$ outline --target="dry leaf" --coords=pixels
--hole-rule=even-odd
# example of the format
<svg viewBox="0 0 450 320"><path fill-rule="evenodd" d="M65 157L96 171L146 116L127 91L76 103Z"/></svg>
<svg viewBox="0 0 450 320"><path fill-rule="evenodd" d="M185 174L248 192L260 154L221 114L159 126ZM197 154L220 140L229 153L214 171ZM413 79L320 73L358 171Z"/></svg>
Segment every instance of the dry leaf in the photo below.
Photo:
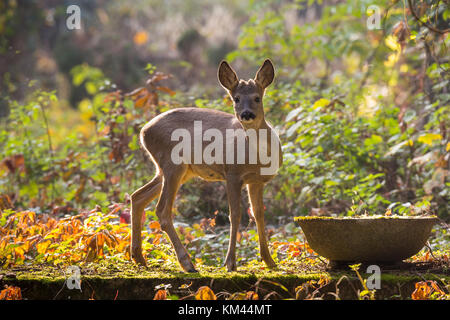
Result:
<svg viewBox="0 0 450 320"><path fill-rule="evenodd" d="M257 293L253 291L248 291L246 294L246 300L259 300L259 297Z"/></svg>
<svg viewBox="0 0 450 320"><path fill-rule="evenodd" d="M217 300L217 298L213 291L207 286L201 286L197 291L195 295L195 299L198 300Z"/></svg>
<svg viewBox="0 0 450 320"><path fill-rule="evenodd" d="M154 300L167 300L167 291L165 289L161 289L157 291L153 299Z"/></svg>
<svg viewBox="0 0 450 320"><path fill-rule="evenodd" d="M422 281L415 284L415 290L412 294L411 296L413 300L424 300L428 299L431 293L431 287L428 286L427 282L423 281Z"/></svg>
<svg viewBox="0 0 450 320"><path fill-rule="evenodd" d="M154 231L160 231L161 229L160 223L157 221L153 221L149 224L149 228L154 229L156 230Z"/></svg>
<svg viewBox="0 0 450 320"><path fill-rule="evenodd" d="M6 286L6 288L0 292L0 300L22 300L21 291L20 287L8 286Z"/></svg>

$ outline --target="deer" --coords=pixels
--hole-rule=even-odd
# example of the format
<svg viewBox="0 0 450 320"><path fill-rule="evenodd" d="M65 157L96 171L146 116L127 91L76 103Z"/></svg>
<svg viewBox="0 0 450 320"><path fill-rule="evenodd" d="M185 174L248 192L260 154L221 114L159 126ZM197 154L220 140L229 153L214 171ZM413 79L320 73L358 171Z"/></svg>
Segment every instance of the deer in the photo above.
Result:
<svg viewBox="0 0 450 320"><path fill-rule="evenodd" d="M142 253L142 237L141 233L145 218L144 209L159 195L155 211L161 230L167 234L174 249L181 268L186 272L197 272L188 252L182 243L173 224L172 210L177 192L182 184L195 176L208 181L225 181L229 207L230 237L224 264L228 271L236 271L236 243L241 217L241 192L246 185L249 199L251 217L256 223L261 258L268 268L276 268L276 264L270 254L265 229L263 196L264 186L275 176L278 169L282 164L282 154L279 137L273 128L265 119L263 103L266 88L272 83L275 75L274 67L270 59L266 59L256 73L254 79L242 80L225 60L220 63L217 74L219 82L232 99L234 114L206 108L185 107L173 109L158 115L145 124L140 132L140 141L141 145L155 165L156 173L152 180L131 194L131 257L136 263L147 266ZM244 149L233 144L239 139L239 134L229 136L223 142L223 147L215 150L232 160L221 163L202 161L173 161L173 150L178 142L173 139L173 132L180 129L194 136L196 128L195 123L202 123L201 130L205 135L208 130L225 135L231 132L257 133L252 135L254 139L244 136ZM262 160L261 154L264 150L260 145L265 147L265 152L270 153L271 164ZM196 156L199 152L187 147L188 156ZM272 164L276 162L275 170L262 171ZM205 148L208 141L202 141L201 147ZM256 161L250 162L251 158L256 156ZM246 159L238 162L238 156ZM234 147L226 149L230 144Z"/></svg>

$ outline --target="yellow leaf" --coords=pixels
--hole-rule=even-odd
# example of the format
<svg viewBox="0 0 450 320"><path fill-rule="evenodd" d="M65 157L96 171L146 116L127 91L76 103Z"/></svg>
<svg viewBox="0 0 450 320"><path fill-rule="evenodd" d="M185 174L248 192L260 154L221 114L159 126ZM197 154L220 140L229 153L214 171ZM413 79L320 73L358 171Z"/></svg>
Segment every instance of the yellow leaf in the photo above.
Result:
<svg viewBox="0 0 450 320"><path fill-rule="evenodd" d="M392 67L396 64L399 59L400 55L397 53L393 53L389 55L387 60L383 62L386 67Z"/></svg>
<svg viewBox="0 0 450 320"><path fill-rule="evenodd" d="M148 40L148 36L147 32L144 31L140 31L135 34L133 40L136 45L141 45L145 44Z"/></svg>
<svg viewBox="0 0 450 320"><path fill-rule="evenodd" d="M430 294L431 294L431 289L425 281L421 281L423 282L417 282L415 285L415 291L412 293L411 298L414 300L424 300L428 299Z"/></svg>
<svg viewBox="0 0 450 320"><path fill-rule="evenodd" d="M152 242L152 244L157 245L160 243L160 240L162 236L162 234L155 234L155 236Z"/></svg>
<svg viewBox="0 0 450 320"><path fill-rule="evenodd" d="M177 289L188 289L192 284L192 282L188 283L190 284L183 284Z"/></svg>
<svg viewBox="0 0 450 320"><path fill-rule="evenodd" d="M207 286L201 286L197 291L195 295L195 299L198 300L217 300L217 298L213 291Z"/></svg>
<svg viewBox="0 0 450 320"><path fill-rule="evenodd" d="M21 259L25 259L24 255L25 251L24 251L23 247L16 247L14 250L17 257L18 255Z"/></svg>
<svg viewBox="0 0 450 320"><path fill-rule="evenodd" d="M201 228L200 224L196 223L194 225L193 223L193 228L197 230L201 230Z"/></svg>
<svg viewBox="0 0 450 320"><path fill-rule="evenodd" d="M354 271L358 271L361 265L361 264L362 263L358 264L349 265L350 269Z"/></svg>
<svg viewBox="0 0 450 320"><path fill-rule="evenodd" d="M440 293L441 294L445 294L439 287L436 282L437 281L430 281L431 286L435 291Z"/></svg>
<svg viewBox="0 0 450 320"><path fill-rule="evenodd" d="M318 100L314 103L313 108L314 109L321 107L322 107L326 106L330 104L330 101L328 99L322 98Z"/></svg>
<svg viewBox="0 0 450 320"><path fill-rule="evenodd" d="M400 45L397 41L397 38L394 36L390 35L386 37L385 42L386 46L390 48L391 50L395 51L399 51L401 50L401 46Z"/></svg>
<svg viewBox="0 0 450 320"><path fill-rule="evenodd" d="M442 138L443 137L439 134L429 133L423 135L418 138L418 141L424 143L428 145L430 145L432 144L434 140L441 140Z"/></svg>
<svg viewBox="0 0 450 320"><path fill-rule="evenodd" d="M253 291L248 291L246 294L246 300L259 300L259 297L257 293Z"/></svg>
<svg viewBox="0 0 450 320"><path fill-rule="evenodd" d="M446 147L446 151L450 151L450 142L448 142Z"/></svg>

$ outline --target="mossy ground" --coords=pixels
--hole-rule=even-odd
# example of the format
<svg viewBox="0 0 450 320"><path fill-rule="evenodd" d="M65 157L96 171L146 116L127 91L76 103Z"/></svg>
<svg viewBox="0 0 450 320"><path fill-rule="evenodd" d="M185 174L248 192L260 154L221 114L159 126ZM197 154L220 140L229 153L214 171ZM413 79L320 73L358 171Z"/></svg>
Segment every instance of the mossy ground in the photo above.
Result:
<svg viewBox="0 0 450 320"><path fill-rule="evenodd" d="M283 299L298 298L295 288L322 279L327 279L328 284L321 287L315 296L327 299L335 299L337 294L340 299L358 299L358 290L364 290L355 273L349 269L345 270L328 270L325 264L308 270L300 261L281 265L275 270L269 270L261 263L257 263L239 266L237 272L228 272L223 268L207 266L197 266L199 273L184 273L177 265L161 267L154 266L148 267L138 266L130 262L112 263L103 261L96 263L89 263L80 266L81 276L81 290L68 289L66 281L70 276L65 268L48 265L39 265L19 266L0 271L0 284L19 286L22 290L22 297L27 299L153 299L158 288L165 287L173 298L191 299L198 288L207 285L214 291L219 299L225 299L238 292L256 291L260 298ZM443 284L450 282L450 274L448 266L433 270L424 268L420 269L411 265L408 270L392 270L382 267L381 280L381 288L376 293L377 299L410 299L416 282L427 280L435 280ZM365 269L361 268L363 278L367 279L371 274L363 274ZM308 286L311 294L315 287Z"/></svg>

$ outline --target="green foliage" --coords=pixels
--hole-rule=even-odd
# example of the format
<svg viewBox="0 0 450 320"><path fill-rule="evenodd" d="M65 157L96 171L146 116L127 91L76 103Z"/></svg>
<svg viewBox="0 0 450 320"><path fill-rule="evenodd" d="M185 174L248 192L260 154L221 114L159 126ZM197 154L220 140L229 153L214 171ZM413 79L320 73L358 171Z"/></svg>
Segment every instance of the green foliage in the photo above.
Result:
<svg viewBox="0 0 450 320"><path fill-rule="evenodd" d="M52 145L52 133L55 129L48 121L48 114L51 110L51 103L57 103L55 92L49 93L37 89L26 103L10 101L11 113L0 135L0 142L4 157L0 193L6 194L16 201L16 206L35 206L42 209L57 206L64 206L66 211L81 206L95 207L96 205L107 206L113 202L124 202L126 193L144 183L150 174L147 168L138 140L139 131L145 120L142 116L143 110L149 119L154 110L150 103L145 109L135 106L134 97L122 97L118 92L104 93L114 87L99 69L83 64L72 69L74 85L83 86L91 96L80 102L81 117L85 119L84 130L93 125L95 129L89 132L94 135L86 137L79 133L73 132L62 139L57 146Z"/></svg>
<svg viewBox="0 0 450 320"><path fill-rule="evenodd" d="M389 209L401 214L420 214L432 212L447 220L449 213L449 93L448 32L439 33L448 19L448 8L435 1L424 1L420 11L421 23L398 1L375 1L357 0L328 5L313 1L251 1L243 7L249 19L241 26L237 49L228 54L228 60L255 68L266 56L275 61L277 81L267 91L264 100L266 117L280 132L285 160L279 174L265 189L268 220L272 222L281 217L312 214L346 214L379 213ZM175 92L156 83L170 76L157 72L154 63L143 62L137 73L149 76L148 85L124 94L105 74L111 75L116 69L92 66L85 62L73 67L74 60L70 58L71 85L84 94L77 97L76 114L82 119L78 127L51 122L53 115L65 101L57 101L58 91L39 89L43 83L32 81L29 90L36 90L25 98L1 97L9 104L10 114L2 123L0 134L2 157L0 192L9 196L16 207L58 208L63 213L77 207L107 206L113 202L126 202L129 194L149 180L153 169L139 146L138 133L143 124L156 114L176 107L189 105L231 112L231 104L228 98L217 98L194 83L187 83L188 89L202 90L203 94L192 97L183 88ZM191 181L184 186L177 201L179 211L185 216L211 217L212 212L219 211L219 220L226 221L227 204L222 185ZM368 30L368 5L377 5L380 9L380 29ZM184 34L179 44L191 51L188 39L204 39L204 35L195 28ZM217 51L210 51L209 59L216 61L233 47L217 42ZM144 31L135 33L134 44L140 48L154 35ZM13 25L10 18L17 13L13 5L5 16L5 32L12 36ZM171 64L198 70L196 62L182 60ZM110 57L97 53L107 61Z"/></svg>
<svg viewBox="0 0 450 320"><path fill-rule="evenodd" d="M17 265L36 267L50 264L59 267L77 264L92 268L92 272L133 270L140 275L143 269L130 263L129 194L149 181L154 173L153 165L140 147L139 132L146 121L167 110L187 106L232 112L232 103L217 82L217 65L226 55L240 75L252 74L265 58L273 59L277 77L264 96L265 115L278 131L283 145L284 162L277 175L265 188L265 213L270 249L279 269L273 272L288 277L294 273L324 269L323 260L312 251L291 217L395 213L405 215L435 214L448 223L450 216L450 131L449 8L445 1L354 0L329 2L308 0L214 1L178 0L174 3L160 0L144 0L131 7L120 1L83 1L83 31L60 31L60 24L66 17L64 1L0 1L0 65L0 265L7 268ZM229 242L227 197L224 184L191 180L181 188L176 201L176 230L198 269L208 273L223 264ZM150 271L161 276L180 271L171 243L160 227L155 212L147 208L142 249ZM237 241L237 260L240 270L251 277L270 274L258 259L258 232L247 216L247 194L243 192L243 218ZM449 230L435 228L428 247L410 260L417 263L449 265ZM412 299L442 299L449 296L434 281L418 282ZM295 288L295 298L313 298L329 281L321 276ZM369 5L379 7L380 29L368 29ZM358 292L358 298L375 298L375 292L368 289L356 265L352 265L364 291ZM175 299L163 283L154 298ZM234 293L229 297L255 296L248 293ZM4 289L0 295L13 294L14 289Z"/></svg>
<svg viewBox="0 0 450 320"><path fill-rule="evenodd" d="M401 2L376 1L351 1L323 7L317 18L302 24L289 24L286 18L292 10L307 9L312 3L266 1L253 3L251 19L242 27L238 49L227 56L231 60L242 60L252 64L270 56L279 67L275 88L269 89L265 98L268 117L278 125L284 145L285 161L279 175L266 193L269 199L271 211L283 215L288 212L294 215L307 214L312 210L324 214L338 214L381 213L388 207L402 214L419 214L432 211L444 217L449 217L448 154L449 123L448 64L441 59L447 55L448 34L440 36L418 22L410 14L405 24L405 14ZM366 25L367 16L365 10L370 5L377 5L380 9L381 30L369 30ZM436 4L423 16L438 17L443 11L443 4ZM416 72L426 54L426 75ZM417 86L416 77L425 83L424 87Z"/></svg>

